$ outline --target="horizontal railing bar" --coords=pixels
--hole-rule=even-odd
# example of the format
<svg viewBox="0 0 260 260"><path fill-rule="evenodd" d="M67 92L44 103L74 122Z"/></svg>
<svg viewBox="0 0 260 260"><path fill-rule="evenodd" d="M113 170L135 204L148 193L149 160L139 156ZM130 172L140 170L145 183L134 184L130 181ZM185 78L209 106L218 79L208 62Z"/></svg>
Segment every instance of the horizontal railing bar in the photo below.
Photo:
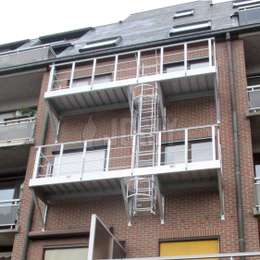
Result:
<svg viewBox="0 0 260 260"><path fill-rule="evenodd" d="M145 133L140 134L136 135L127 135L115 136L110 137L93 139L89 139L82 141L75 141L60 143L43 145L41 146L35 146L36 148L43 147L41 148L54 147L58 147L63 144L66 146L66 145L75 144L83 144L84 142L88 142L88 143L92 142L96 142L107 141L110 139L112 140L116 139L129 138L131 141L133 137L134 136L150 137L159 133L158 130L157 132ZM218 124L214 124L212 125L206 125L189 127L185 128L174 129L159 131L163 134L178 132L184 131L187 130L196 130L210 128L213 126L218 127Z"/></svg>
<svg viewBox="0 0 260 260"><path fill-rule="evenodd" d="M133 51L129 52L124 52L119 54L119 56L124 55L132 54L136 54L139 51L143 52L144 51L156 50L156 49L160 50L161 47L167 48L170 47L182 46L185 44L183 43L178 43L176 44L172 44L158 47L154 47L143 49ZM189 46L189 44L202 42L206 42L210 39L210 40L214 40L214 38L207 38L208 39L203 39L192 41L184 42L187 43ZM114 55L110 55L97 57L95 58L99 59L103 59L113 57L115 57L115 53ZM66 62L62 63L56 64L54 65L57 66L57 67L67 65L73 63L71 62ZM84 59L76 62L77 63L89 61L94 59L92 58L88 59Z"/></svg>
<svg viewBox="0 0 260 260"><path fill-rule="evenodd" d="M115 260L186 260L191 259L195 260L202 259L223 258L238 257L249 257L260 256L260 252L244 252L242 253L229 253L215 254L211 254L188 256L181 256L173 257L175 256L157 257L152 257L134 258L124 258L112 259ZM104 259L102 260L106 260L108 259Z"/></svg>
<svg viewBox="0 0 260 260"><path fill-rule="evenodd" d="M0 204L3 203L17 202L20 202L20 199L13 199L11 200L0 200Z"/></svg>
<svg viewBox="0 0 260 260"><path fill-rule="evenodd" d="M29 117L29 118L13 119L6 121L4 121L0 122L0 126L3 125L10 125L24 123L33 122L35 121L35 117Z"/></svg>

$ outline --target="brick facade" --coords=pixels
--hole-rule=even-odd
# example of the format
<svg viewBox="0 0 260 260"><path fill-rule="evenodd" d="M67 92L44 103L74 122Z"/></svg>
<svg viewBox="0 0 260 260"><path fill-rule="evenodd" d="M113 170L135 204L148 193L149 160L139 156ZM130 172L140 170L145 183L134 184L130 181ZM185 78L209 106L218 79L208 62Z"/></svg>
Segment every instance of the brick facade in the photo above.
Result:
<svg viewBox="0 0 260 260"><path fill-rule="evenodd" d="M132 226L128 228L122 196L103 197L75 202L66 202L50 205L45 230L50 231L67 231L77 229L89 229L91 214L95 213L102 218L107 225L113 228L115 235L121 240L126 241L127 257L159 256L159 240L169 240L205 237L216 237L220 239L220 252L227 252L239 251L238 240L234 159L234 147L232 131L232 120L229 84L230 73L228 67L226 42L219 42L216 47L218 70L218 84L217 89L219 98L220 114L220 134L223 163L223 177L225 201L225 220L220 220L219 196L218 192L201 190L194 192L187 191L170 194L166 196L166 216L164 225L160 224L158 216L151 215L134 218ZM243 41L235 39L232 43L232 48L235 70L236 99L238 104L239 136L242 185L243 202L245 223L246 249L252 251L259 249L259 241L257 220L253 215L252 209L254 204L253 162L252 155L251 132L249 120L246 118L247 104L245 63ZM129 109L99 112L65 117L61 120L58 142L74 141L112 136L130 134L130 114ZM213 124L217 123L215 98L211 96L172 102L166 105L167 117L167 129ZM35 157L35 150L32 146L29 158L24 188L22 196L22 202L19 223L19 232L16 236L13 251L12 260L19 260L26 235L26 225L29 215L29 209L32 202L32 195L28 185L29 180L32 174ZM87 244L87 239L84 237L72 239L29 240L27 260L41 259L45 247L58 245ZM43 129L43 117L45 106L43 95L47 87L48 73L46 73L42 83L42 89L38 107L36 138L36 146L40 141L40 136ZM33 220L30 232L40 232L43 228L38 207L33 210ZM46 143L50 144L55 142L54 128L51 121L49 121Z"/></svg>

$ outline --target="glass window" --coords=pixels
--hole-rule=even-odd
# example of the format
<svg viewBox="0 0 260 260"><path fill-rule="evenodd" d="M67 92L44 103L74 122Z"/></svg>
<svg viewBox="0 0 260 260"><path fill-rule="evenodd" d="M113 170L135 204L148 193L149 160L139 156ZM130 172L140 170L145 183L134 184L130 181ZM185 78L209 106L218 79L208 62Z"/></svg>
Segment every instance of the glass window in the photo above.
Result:
<svg viewBox="0 0 260 260"><path fill-rule="evenodd" d="M104 83L109 82L113 81L112 80L112 74L105 74L103 75L95 75L94 82L96 84Z"/></svg>
<svg viewBox="0 0 260 260"><path fill-rule="evenodd" d="M256 178L260 178L260 164L256 164L255 167L255 174Z"/></svg>
<svg viewBox="0 0 260 260"><path fill-rule="evenodd" d="M11 200L14 198L15 190L15 188L0 188L0 201Z"/></svg>
<svg viewBox="0 0 260 260"><path fill-rule="evenodd" d="M194 162L205 161L212 160L213 156L212 155L212 142L210 141L198 141L191 143L191 161Z"/></svg>
<svg viewBox="0 0 260 260"><path fill-rule="evenodd" d="M55 155L52 172L52 175L56 175L69 176L80 174L82 169L82 165L81 165L83 153L81 152L72 152L70 153L66 152L62 155L60 167L59 166L59 154ZM94 149L86 152L83 172L85 173L92 172L97 172L104 171L105 163L105 149Z"/></svg>
<svg viewBox="0 0 260 260"><path fill-rule="evenodd" d="M165 148L165 152L164 159L165 165L171 164L184 163L185 160L184 145L183 143L181 143L179 144L166 145Z"/></svg>
<svg viewBox="0 0 260 260"><path fill-rule="evenodd" d="M44 260L62 260L66 259L71 260L86 260L87 258L88 252L88 248L86 247L80 247L78 248L68 248L50 249L46 249L45 252L44 256Z"/></svg>
<svg viewBox="0 0 260 260"><path fill-rule="evenodd" d="M82 87L90 85L91 81L91 77L84 77L82 78L77 78L73 80L72 88L73 87Z"/></svg>

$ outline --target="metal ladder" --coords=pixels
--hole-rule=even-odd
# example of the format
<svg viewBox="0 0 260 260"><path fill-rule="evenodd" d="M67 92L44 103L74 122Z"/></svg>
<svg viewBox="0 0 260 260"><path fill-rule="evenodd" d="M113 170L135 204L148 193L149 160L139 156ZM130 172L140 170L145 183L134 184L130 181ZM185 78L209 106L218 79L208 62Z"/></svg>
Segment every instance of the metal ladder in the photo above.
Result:
<svg viewBox="0 0 260 260"><path fill-rule="evenodd" d="M134 217L137 213L148 212L149 212L153 214L156 214L156 193L155 180L154 176L150 176L146 177L135 177L127 181L127 198L130 199L132 198L132 211Z"/></svg>

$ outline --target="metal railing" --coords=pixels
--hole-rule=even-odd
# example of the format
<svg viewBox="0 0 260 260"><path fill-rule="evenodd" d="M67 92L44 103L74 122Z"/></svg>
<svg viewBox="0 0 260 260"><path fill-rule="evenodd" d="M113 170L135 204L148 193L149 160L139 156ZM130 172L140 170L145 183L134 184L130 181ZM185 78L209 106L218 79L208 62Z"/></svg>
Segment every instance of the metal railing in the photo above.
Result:
<svg viewBox="0 0 260 260"><path fill-rule="evenodd" d="M3 143L20 142L29 142L33 139L34 135L35 121L35 117L28 117L30 118L15 119L2 122L0 122L0 145L5 144Z"/></svg>
<svg viewBox="0 0 260 260"><path fill-rule="evenodd" d="M226 260L242 260L240 259L249 260L256 260L260 259L260 252L246 252L240 253L242 252L238 253L232 253L212 254L199 255L183 256L179 256L175 257L173 256L157 257L153 257L133 258L127 258L113 259L116 260L207 260L212 259L217 260L221 259Z"/></svg>
<svg viewBox="0 0 260 260"><path fill-rule="evenodd" d="M16 50L0 53L0 68L4 68L22 65L31 63L36 62L47 60L55 57L55 53L50 45L42 45L40 46L36 46L27 48L23 48Z"/></svg>
<svg viewBox="0 0 260 260"><path fill-rule="evenodd" d="M1 201L0 199L0 228L4 228L5 227L10 228L14 228L16 224L17 220L20 201L19 199L13 199L11 200L7 200Z"/></svg>
<svg viewBox="0 0 260 260"><path fill-rule="evenodd" d="M163 75L169 73L173 73L177 75L180 73L186 73L191 70L211 67L216 64L215 45L214 38L200 40L146 49L113 55L64 63L53 65L51 71L50 75L48 91L53 91L57 90L73 88L81 86L88 88L94 89L95 85L103 83L130 80L136 80L157 75Z"/></svg>
<svg viewBox="0 0 260 260"><path fill-rule="evenodd" d="M255 85L253 86L249 86L247 87L248 97L249 111L254 112L259 111L260 109L260 85Z"/></svg>
<svg viewBox="0 0 260 260"><path fill-rule="evenodd" d="M143 151L137 155L136 146L136 135L130 135L74 142L63 143L40 146L37 149L33 178L48 178L60 176L63 177L79 177L88 176L97 178L99 173L102 180L102 173L114 171L150 167L163 167L168 165L181 166L185 169L192 165L205 168L205 164L213 162L221 159L220 153L219 132L217 125L202 126L170 130L146 134L142 134L147 138L142 138L142 142L147 142L145 146L153 145L150 137L155 136L152 140L157 139L157 146L155 150L148 149L147 152ZM139 160L141 156L151 163L144 166L138 167L137 156ZM151 157L156 157L156 160L150 160Z"/></svg>

